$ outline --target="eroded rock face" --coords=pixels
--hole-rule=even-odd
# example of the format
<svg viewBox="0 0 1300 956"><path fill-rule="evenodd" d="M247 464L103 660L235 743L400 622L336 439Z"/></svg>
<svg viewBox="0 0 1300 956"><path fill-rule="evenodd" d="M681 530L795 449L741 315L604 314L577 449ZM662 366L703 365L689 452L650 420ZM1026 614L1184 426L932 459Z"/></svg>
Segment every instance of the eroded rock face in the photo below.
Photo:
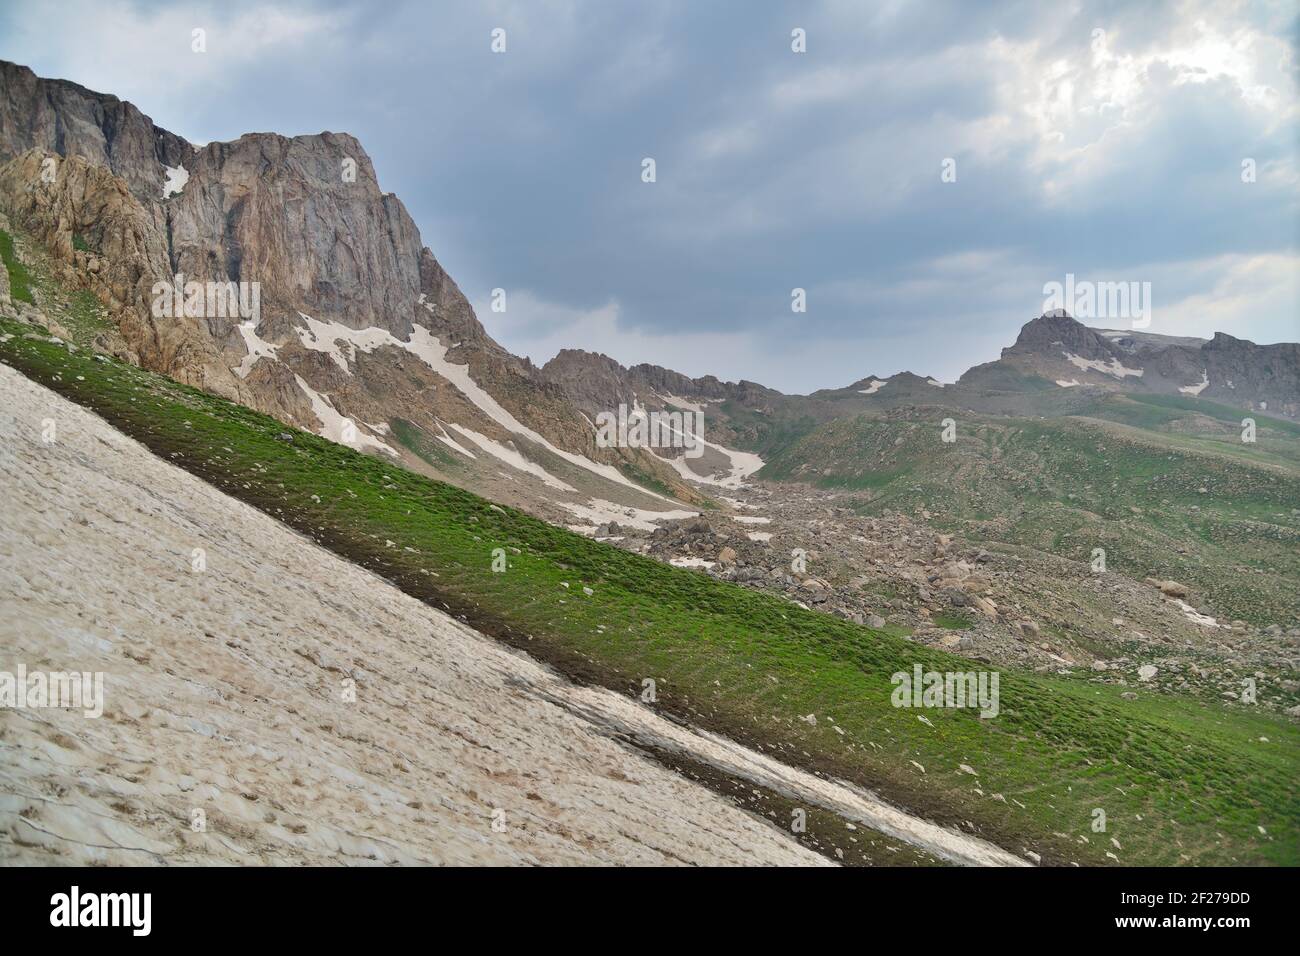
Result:
<svg viewBox="0 0 1300 956"><path fill-rule="evenodd" d="M1256 395L1274 399L1268 410L1293 417L1300 417L1300 343L1280 343L1263 346L1219 332L1200 349L1212 386L1201 394L1222 399L1230 393L1248 396Z"/></svg>
<svg viewBox="0 0 1300 956"><path fill-rule="evenodd" d="M6 213L43 245L66 287L88 289L104 304L126 343L124 358L178 380L240 402L251 403L254 395L233 375L205 327L199 321L181 316L155 317L151 310L153 284L169 272L166 214L156 203L139 201L122 177L79 156L58 157L53 177L45 175L48 153L34 148L0 166L0 202Z"/></svg>
<svg viewBox="0 0 1300 956"><path fill-rule="evenodd" d="M591 416L616 408L620 404L631 406L637 396L627 370L613 359L603 354L576 349L563 349L543 366L542 373L546 380L561 388L569 398Z"/></svg>
<svg viewBox="0 0 1300 956"><path fill-rule="evenodd" d="M1018 354L1034 354L1055 355L1064 350L1088 360L1109 361L1119 356L1119 349L1097 332L1059 310L1052 313L1046 313L1023 326L1014 345L1003 350L1003 358Z"/></svg>
<svg viewBox="0 0 1300 956"><path fill-rule="evenodd" d="M195 149L181 137L155 126L137 107L114 96L96 93L69 81L39 78L28 67L0 60L0 160L11 159L35 147L47 154L84 157L92 164L105 167L124 180L133 194L143 200L161 197L166 167L187 166Z"/></svg>
<svg viewBox="0 0 1300 956"><path fill-rule="evenodd" d="M567 401L592 418L603 413L616 414L620 404L630 409L638 406L646 412L681 413L685 411L703 414L703 436L710 442L730 447L752 444L755 435L739 433L728 416L719 413L719 404L728 400L761 411L774 399L786 399L780 393L751 382L723 382L711 375L693 378L662 367L643 363L627 368L605 354L576 349L563 349L540 369L540 377L559 391ZM674 457L681 453L672 447L659 452L665 457ZM710 460L703 463L705 473L719 462Z"/></svg>

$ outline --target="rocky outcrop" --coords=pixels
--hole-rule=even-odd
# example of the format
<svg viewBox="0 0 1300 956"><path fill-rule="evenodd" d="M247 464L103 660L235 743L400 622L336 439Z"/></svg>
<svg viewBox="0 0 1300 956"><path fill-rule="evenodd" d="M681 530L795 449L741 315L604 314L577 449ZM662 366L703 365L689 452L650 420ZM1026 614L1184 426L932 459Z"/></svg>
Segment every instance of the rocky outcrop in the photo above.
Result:
<svg viewBox="0 0 1300 956"><path fill-rule="evenodd" d="M542 377L563 391L569 399L591 417L603 411L614 409L620 404L631 406L637 397L633 380L627 369L606 355L577 349L563 349L540 369Z"/></svg>
<svg viewBox="0 0 1300 956"><path fill-rule="evenodd" d="M589 414L615 407L621 403L631 404L634 399L649 407L659 407L664 399L683 399L693 403L716 403L734 401L749 406L784 397L779 392L749 381L724 382L711 375L694 378L663 367L644 363L626 368L608 356L579 349L563 349L541 369L542 378L562 389L567 396Z"/></svg>
<svg viewBox="0 0 1300 956"><path fill-rule="evenodd" d="M1293 418L1300 418L1300 343L1282 343L1262 346L1219 332L1199 350L1211 386L1202 395L1239 405L1242 398L1258 407L1261 402L1269 403L1266 410Z"/></svg>
<svg viewBox="0 0 1300 956"><path fill-rule="evenodd" d="M693 399L712 399L721 400L735 396L738 391L750 386L761 388L754 383L744 382L737 384L723 382L711 375L693 378L660 366L643 363L632 366L629 371L634 381L642 383L648 389L664 394Z"/></svg>

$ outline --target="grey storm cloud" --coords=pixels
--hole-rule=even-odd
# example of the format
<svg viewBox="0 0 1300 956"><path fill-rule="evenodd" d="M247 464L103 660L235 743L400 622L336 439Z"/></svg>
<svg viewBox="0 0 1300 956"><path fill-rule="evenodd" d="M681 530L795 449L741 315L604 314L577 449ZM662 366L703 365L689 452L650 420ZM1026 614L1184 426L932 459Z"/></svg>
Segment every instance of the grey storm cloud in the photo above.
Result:
<svg viewBox="0 0 1300 956"><path fill-rule="evenodd" d="M0 56L134 101L159 124L197 141L232 138L255 129L291 134L346 129L366 144L384 188L402 197L434 252L477 304L506 288L508 312L479 311L490 332L508 347L544 362L560 346L599 349L626 363L652 360L690 373L754 379L787 390L809 390L909 368L946 379L992 357L1042 305L1044 284L1071 272L1083 278L1153 282L1153 331L1203 335L1219 329L1263 342L1299 338L1300 137L1295 8L1287 3L751 3L591 2L155 4L99 0L66 6L14 5L0 10ZM790 313L791 288L808 290L808 313ZM190 52L191 29L207 30L207 54ZM656 159L657 182L641 182L642 158ZM807 53L791 52L792 29L806 30ZM506 30L506 53L490 51L491 30ZM956 182L940 181L945 158L956 160ZM1245 159L1255 163L1255 182L1241 181Z"/></svg>

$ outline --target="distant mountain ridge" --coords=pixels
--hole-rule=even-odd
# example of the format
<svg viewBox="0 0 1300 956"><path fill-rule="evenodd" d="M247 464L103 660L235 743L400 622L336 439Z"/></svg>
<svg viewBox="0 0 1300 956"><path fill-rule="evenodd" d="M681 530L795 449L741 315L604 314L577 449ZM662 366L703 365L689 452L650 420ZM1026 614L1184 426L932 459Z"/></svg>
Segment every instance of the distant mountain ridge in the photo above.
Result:
<svg viewBox="0 0 1300 956"><path fill-rule="evenodd" d="M754 382L726 383L712 376L692 378L662 367L645 364L625 367L606 355L565 348L541 369L543 378L563 389L571 401L588 411L634 400L653 403L665 395L714 404L731 403L762 411L797 408L819 420L882 404L953 404L981 408L986 394L1091 387L1104 390L1202 397L1251 411L1292 419L1300 418L1300 343L1260 345L1219 332L1211 339L1124 330L1090 328L1062 311L1031 319L997 360L970 368L953 384L908 371L887 376L869 375L847 386L821 389L805 396L785 394Z"/></svg>
<svg viewBox="0 0 1300 956"><path fill-rule="evenodd" d="M1058 387L1094 386L1110 390L1179 394L1212 399L1248 410L1266 412L1293 419L1300 415L1300 345L1293 343L1259 345L1218 332L1212 340L1151 334L1143 331L1092 329L1062 312L1042 315L1024 325L1014 345L1004 349L999 360L967 370L957 384L976 388L1008 370L1053 381Z"/></svg>

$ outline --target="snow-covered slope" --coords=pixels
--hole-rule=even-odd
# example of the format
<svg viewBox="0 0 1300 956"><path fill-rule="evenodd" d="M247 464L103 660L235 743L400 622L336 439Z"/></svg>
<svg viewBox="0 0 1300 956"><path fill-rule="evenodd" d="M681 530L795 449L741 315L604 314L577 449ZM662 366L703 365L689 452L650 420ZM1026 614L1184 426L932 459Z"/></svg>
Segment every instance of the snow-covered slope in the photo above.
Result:
<svg viewBox="0 0 1300 956"><path fill-rule="evenodd" d="M432 863L815 864L825 862L780 831L610 738L610 731L580 714L610 707L604 692L581 692L531 660L502 647L159 459L94 416L0 365L0 408L23 412L0 423L7 505L0 513L0 667L104 672L106 704L98 720L73 710L0 708L0 861L11 863ZM57 422L57 442L41 442L41 421ZM630 703L618 719L643 724ZM195 549L202 549L206 568L194 571ZM201 811L205 831L192 829Z"/></svg>

